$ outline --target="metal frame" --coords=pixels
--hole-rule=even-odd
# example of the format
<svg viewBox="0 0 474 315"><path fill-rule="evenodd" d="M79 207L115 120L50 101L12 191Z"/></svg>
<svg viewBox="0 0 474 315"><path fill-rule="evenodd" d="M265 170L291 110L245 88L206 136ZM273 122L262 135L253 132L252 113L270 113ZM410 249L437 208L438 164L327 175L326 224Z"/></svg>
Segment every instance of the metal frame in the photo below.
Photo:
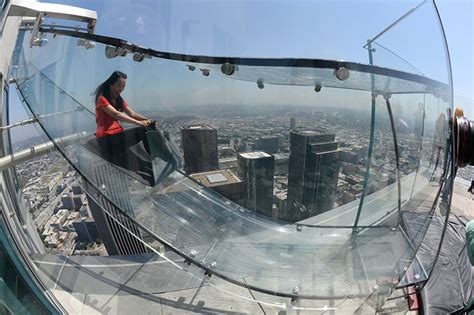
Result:
<svg viewBox="0 0 474 315"><path fill-rule="evenodd" d="M324 68L337 69L343 67L347 69L374 74L382 74L428 85L437 88L449 88L448 85L417 75L390 69L375 66L342 61L309 59L268 59L198 56L167 53L141 47L122 40L93 34L96 18L80 16L63 12L47 12L35 9L23 7L17 3L24 3L24 1L15 1L16 6L13 11L9 12L9 16L19 16L19 12L34 12L31 16L36 18L33 35L36 35L42 32L46 32L100 42L105 44L123 48L132 52L139 52L154 57L179 61L214 64L222 64L227 63L252 66L295 67ZM292 298L296 297L300 298L317 299L321 297L315 296L301 296L293 294L281 293L247 285L236 280L216 272L208 267L184 254L165 241L162 240L126 214L120 214L126 217L158 239L169 248L198 267L207 271L209 275L213 274L232 283L258 291L263 293ZM40 24L45 16L56 18L64 18L82 21L88 23L87 33L54 26L47 26ZM56 147L61 151L60 146L55 142ZM107 200L113 204L115 203L111 200ZM32 36L34 40L38 36ZM71 165L75 168L75 164ZM339 297L332 297L336 299Z"/></svg>
<svg viewBox="0 0 474 315"><path fill-rule="evenodd" d="M433 89L433 94L439 91L450 89L448 85L438 81L419 75L373 65L353 62L335 60L317 59L293 58L253 58L225 57L181 54L158 51L153 49L140 46L121 39L89 33L79 32L50 25L44 25L40 27L40 32L49 33L84 39L112 46L119 47L131 53L141 53L146 56L184 62L220 65L227 63L233 65L250 66L273 67L317 68L326 69L337 69L342 68L370 74L388 76L426 85Z"/></svg>
<svg viewBox="0 0 474 315"><path fill-rule="evenodd" d="M40 31L39 31L45 17L59 19L72 20L87 23L87 33L94 33L97 17L97 12L90 10L67 5L57 4L36 2L24 0L13 0L7 8L6 18L11 17L34 18L35 20L30 45L33 46L39 46L42 44L42 40L38 35Z"/></svg>

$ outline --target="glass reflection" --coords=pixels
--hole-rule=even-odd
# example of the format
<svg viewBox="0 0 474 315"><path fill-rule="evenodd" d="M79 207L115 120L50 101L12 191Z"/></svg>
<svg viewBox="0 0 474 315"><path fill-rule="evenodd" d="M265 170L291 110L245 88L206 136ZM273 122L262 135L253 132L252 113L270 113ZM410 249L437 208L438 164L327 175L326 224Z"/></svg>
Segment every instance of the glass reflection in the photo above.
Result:
<svg viewBox="0 0 474 315"><path fill-rule="evenodd" d="M347 62L303 59L280 60L224 58L175 55L137 49L132 56L98 40L92 50L77 45L77 34L53 31L43 32L49 44L40 48L29 48L27 32L20 48L18 85L27 105L38 118L43 129L52 140L76 133L83 135L81 139L68 144L56 141L57 148L83 178L91 217L95 220L97 232L87 231L87 220L76 221L75 231L86 231L100 237L109 255L141 254L149 250L148 242L159 241L208 274L214 274L261 292L288 297L293 296L295 286L302 298L361 298L371 296L377 284L392 290L413 260L435 211L437 196L445 182L448 157L446 153L447 134L445 112L449 106L450 85L424 77L391 69ZM100 138L97 126L97 101L91 93L111 73L118 70L127 74L127 88L119 87L121 95L144 119L138 120L128 113L131 123L159 121L159 129L142 129L124 124L109 138ZM50 60L40 57L50 52ZM64 212L55 219L63 221ZM110 101L101 105L114 107ZM105 114L119 116L111 110Z"/></svg>

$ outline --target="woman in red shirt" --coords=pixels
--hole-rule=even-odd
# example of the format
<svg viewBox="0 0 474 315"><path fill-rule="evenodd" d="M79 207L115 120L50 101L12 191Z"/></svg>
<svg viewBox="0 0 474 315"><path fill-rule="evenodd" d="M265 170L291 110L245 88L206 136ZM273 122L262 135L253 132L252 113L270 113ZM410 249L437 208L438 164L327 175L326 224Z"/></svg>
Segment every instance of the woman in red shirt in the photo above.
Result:
<svg viewBox="0 0 474 315"><path fill-rule="evenodd" d="M123 129L119 122L120 121L136 124L140 126L146 127L151 124L151 120L133 111L125 100L121 97L120 93L124 90L126 83L127 76L124 72L116 71L111 74L109 78L104 82L95 90L96 112L96 124L97 122L96 136L101 137L118 133L123 131Z"/></svg>
<svg viewBox="0 0 474 315"><path fill-rule="evenodd" d="M96 120L97 126L95 135L98 139L99 144L107 158L111 158L123 152L129 147L142 140L147 151L149 152L148 144L145 135L146 127L150 126L156 122L135 112L122 97L120 94L125 88L127 76L124 72L114 71L107 80L98 86L94 93L95 95ZM138 125L138 128L131 128L124 131L119 121L127 122Z"/></svg>

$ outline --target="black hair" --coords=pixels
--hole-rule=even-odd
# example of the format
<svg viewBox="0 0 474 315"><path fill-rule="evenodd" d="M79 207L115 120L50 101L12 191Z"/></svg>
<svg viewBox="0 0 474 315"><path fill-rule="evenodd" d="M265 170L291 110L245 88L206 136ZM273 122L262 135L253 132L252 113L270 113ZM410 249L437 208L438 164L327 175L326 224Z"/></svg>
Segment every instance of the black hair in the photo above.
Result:
<svg viewBox="0 0 474 315"><path fill-rule="evenodd" d="M127 75L124 73L120 71L114 71L109 77L109 78L98 86L94 92L95 96L95 99L96 103L100 95L104 96L107 100L108 100L110 104L116 108L118 110L122 110L123 104L123 99L120 95L115 102L114 104L110 96L110 85L115 83L116 82L121 78L123 79L127 79Z"/></svg>

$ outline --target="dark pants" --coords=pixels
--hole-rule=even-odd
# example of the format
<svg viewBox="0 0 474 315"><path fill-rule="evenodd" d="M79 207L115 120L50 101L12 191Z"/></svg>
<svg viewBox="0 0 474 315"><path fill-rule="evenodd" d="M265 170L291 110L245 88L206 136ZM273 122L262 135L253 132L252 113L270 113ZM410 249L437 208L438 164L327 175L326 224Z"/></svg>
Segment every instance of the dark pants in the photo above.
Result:
<svg viewBox="0 0 474 315"><path fill-rule="evenodd" d="M120 156L125 154L130 147L142 141L147 152L150 153L148 142L145 136L145 132L148 130L144 127L133 127L135 128L128 129L116 134L104 136L104 137L97 138L98 143L101 150L101 154L107 159L113 161L119 158L124 158Z"/></svg>

